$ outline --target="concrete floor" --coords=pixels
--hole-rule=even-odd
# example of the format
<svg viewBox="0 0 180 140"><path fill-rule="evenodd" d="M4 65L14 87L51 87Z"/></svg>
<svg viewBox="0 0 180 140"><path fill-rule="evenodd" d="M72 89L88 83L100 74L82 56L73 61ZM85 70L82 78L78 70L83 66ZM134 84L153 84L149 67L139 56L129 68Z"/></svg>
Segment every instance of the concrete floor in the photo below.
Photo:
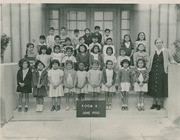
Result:
<svg viewBox="0 0 180 140"><path fill-rule="evenodd" d="M14 118L9 122L2 127L0 132L2 137L1 140L180 140L180 126L175 125L167 118L166 111L162 109L163 110L158 111L149 109L151 102L151 98L146 98L146 110L143 112L138 112L135 106L136 100L135 96L131 97L130 111L126 112L120 110L120 101L118 97L113 97L113 107L111 111L107 110L107 118L76 118L76 113L74 110L66 111L64 106L62 106L62 110L57 112L50 112L50 103L49 99L46 99L44 112L40 113L35 113L35 106L34 99L31 99L31 103L29 112L25 113L24 112L18 113L16 109L14 112ZM61 103L64 104L64 98Z"/></svg>

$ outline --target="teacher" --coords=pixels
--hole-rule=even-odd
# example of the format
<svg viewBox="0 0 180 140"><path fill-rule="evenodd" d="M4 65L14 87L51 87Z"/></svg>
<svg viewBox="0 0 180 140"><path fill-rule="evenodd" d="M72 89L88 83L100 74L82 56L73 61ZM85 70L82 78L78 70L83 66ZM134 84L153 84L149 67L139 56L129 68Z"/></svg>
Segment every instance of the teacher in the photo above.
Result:
<svg viewBox="0 0 180 140"><path fill-rule="evenodd" d="M168 97L168 66L169 62L174 64L176 63L173 58L171 54L170 55L169 50L163 47L163 43L162 39L158 38L154 41L155 46L156 44L156 49L151 53L150 58L149 69L150 67L149 79L148 90L148 94L153 97L153 104L150 109L155 109L159 110L163 107L163 103L164 97Z"/></svg>

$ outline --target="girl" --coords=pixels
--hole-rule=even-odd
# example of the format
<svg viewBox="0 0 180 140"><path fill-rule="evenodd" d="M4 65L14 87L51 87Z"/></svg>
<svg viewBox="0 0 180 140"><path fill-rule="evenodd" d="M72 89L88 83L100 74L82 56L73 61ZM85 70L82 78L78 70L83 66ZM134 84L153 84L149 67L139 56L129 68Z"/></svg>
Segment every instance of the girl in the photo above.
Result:
<svg viewBox="0 0 180 140"><path fill-rule="evenodd" d="M50 55L47 54L47 46L43 45L44 46L41 46L39 53L39 55L37 55L36 59L42 61L42 62L45 66L46 70L49 66L50 62Z"/></svg>
<svg viewBox="0 0 180 140"><path fill-rule="evenodd" d="M135 43L135 50L138 46L138 45L142 43L142 45L143 43L146 48L147 45L146 36L144 32L140 32L140 34L139 32Z"/></svg>
<svg viewBox="0 0 180 140"><path fill-rule="evenodd" d="M106 45L104 45L103 50L103 55L106 56L107 55L106 51L108 47L111 47L113 50L113 54L111 55L115 55L115 48L113 44L112 43L112 38L107 38L106 41Z"/></svg>
<svg viewBox="0 0 180 140"><path fill-rule="evenodd" d="M134 79L135 83L134 86L134 90L138 95L138 110L141 111L141 110L143 111L145 110L144 105L144 92L147 92L148 91L147 87L148 77L149 79L148 70L146 68L146 63L145 59L140 58L140 59L137 60L137 68L134 73Z"/></svg>
<svg viewBox="0 0 180 140"><path fill-rule="evenodd" d="M134 54L134 64L137 64L137 60L140 58L143 58L146 62L147 64L148 60L148 54L146 52L146 46L145 48L144 44L140 43L137 48L137 52L135 53Z"/></svg>
<svg viewBox="0 0 180 140"><path fill-rule="evenodd" d="M45 67L44 63L39 60L37 60L35 64L35 72L34 70L32 77L33 75L33 80L32 85L33 83L33 94L35 98L36 96L36 100L37 106L36 112L41 112L43 111L44 97L47 96L47 90L46 90L48 82L48 75L46 69L45 71Z"/></svg>
<svg viewBox="0 0 180 140"><path fill-rule="evenodd" d="M55 111L54 110L58 111L60 110L61 98L63 96L64 96L63 88L62 83L63 78L64 74L64 72L63 71L59 69L60 64L58 60L55 59L51 61L51 66L50 64L51 69L48 72L48 78L50 83L49 92L49 97L53 98L52 99L52 106L51 111Z"/></svg>
<svg viewBox="0 0 180 140"><path fill-rule="evenodd" d="M119 53L120 55L117 59L117 61L118 65L117 65L120 70L122 68L121 65L122 60L126 59L130 61L130 57L126 56L126 53L124 49L122 48L120 48Z"/></svg>
<svg viewBox="0 0 180 140"><path fill-rule="evenodd" d="M81 61L78 65L77 78L77 83L76 88L78 96L78 100L84 100L85 98L85 93L87 93L87 85L88 81L87 76L87 71L86 73L84 66L85 68L85 64L82 62Z"/></svg>
<svg viewBox="0 0 180 140"><path fill-rule="evenodd" d="M91 51L91 52L89 60L90 62L89 61L90 65L90 68L92 68L94 60L98 61L99 65L99 68L98 69L102 70L104 66L104 63L103 56L98 45L94 45Z"/></svg>
<svg viewBox="0 0 180 140"><path fill-rule="evenodd" d="M116 91L115 86L116 76L116 72L112 69L113 65L113 62L111 60L107 60L106 65L106 69L103 70L102 75L102 89L100 89L104 92L105 92L106 108L106 109L110 109L111 111L112 97L112 93L115 93Z"/></svg>
<svg viewBox="0 0 180 140"><path fill-rule="evenodd" d="M89 69L89 64L90 66L89 62L89 58L90 56L88 52L87 53L87 49L85 45L80 45L78 49L78 53L79 52L76 57L77 63L77 64L82 63L84 63L85 67L84 68L87 72Z"/></svg>
<svg viewBox="0 0 180 140"><path fill-rule="evenodd" d="M69 101L70 95L72 92L73 96L73 108L75 111L76 107L76 99L75 92L76 94L75 85L76 87L77 74L75 70L73 68L73 62L71 60L67 60L66 63L66 70L64 72L64 77L63 81L64 87L64 92L66 95L66 110L69 110Z"/></svg>
<svg viewBox="0 0 180 140"><path fill-rule="evenodd" d="M124 35L123 43L121 43L121 49L122 47L125 51L127 56L131 57L130 58L131 65L133 65L133 60L134 46L131 40L131 38L129 34L125 34L127 35Z"/></svg>
<svg viewBox="0 0 180 140"><path fill-rule="evenodd" d="M34 44L32 43L28 43L26 46L26 53L24 57L26 59L30 62L30 67L33 68L36 58L36 54L34 52Z"/></svg>
<svg viewBox="0 0 180 140"><path fill-rule="evenodd" d="M89 91L92 95L92 99L94 100L98 100L98 93L100 93L100 87L102 76L102 72L98 69L99 65L99 62L96 60L93 61L92 69L88 71L88 83L89 81L88 89L88 93Z"/></svg>
<svg viewBox="0 0 180 140"><path fill-rule="evenodd" d="M117 59L116 58L113 54L113 48L111 47L107 47L106 52L107 55L104 56L104 62L106 65L107 60L111 60L113 63L113 68L115 68L117 63Z"/></svg>
<svg viewBox="0 0 180 140"><path fill-rule="evenodd" d="M61 50L59 45L55 45L54 48L54 53L51 54L51 60L57 59L59 61L60 65L61 65L63 57L65 56L64 53L61 53Z"/></svg>
<svg viewBox="0 0 180 140"><path fill-rule="evenodd" d="M76 51L78 54L78 50L81 44L82 45L86 45L84 46L88 49L87 50L89 49L87 44L85 44L85 40L84 37L80 37L79 39L79 43L76 47Z"/></svg>
<svg viewBox="0 0 180 140"><path fill-rule="evenodd" d="M118 77L119 90L121 91L122 97L122 108L120 109L124 110L128 110L128 94L130 89L130 85L132 80L132 70L130 68L130 61L126 59L124 59L121 63L122 69L119 70Z"/></svg>
<svg viewBox="0 0 180 140"><path fill-rule="evenodd" d="M110 29L105 29L104 34L104 38L103 36L104 40L104 42L103 42L105 46L107 42L106 43L107 39L107 38L111 38L112 39L111 33Z"/></svg>
<svg viewBox="0 0 180 140"><path fill-rule="evenodd" d="M30 68L30 64L28 60L24 59L22 59L19 61L19 65L20 69L18 70L17 77L17 90L15 90L19 93L18 106L18 112L21 112L22 110L22 105L23 93L25 96L25 105L24 112L27 112L28 111L29 99L29 94L32 93L32 84L31 86L32 78L32 72Z"/></svg>

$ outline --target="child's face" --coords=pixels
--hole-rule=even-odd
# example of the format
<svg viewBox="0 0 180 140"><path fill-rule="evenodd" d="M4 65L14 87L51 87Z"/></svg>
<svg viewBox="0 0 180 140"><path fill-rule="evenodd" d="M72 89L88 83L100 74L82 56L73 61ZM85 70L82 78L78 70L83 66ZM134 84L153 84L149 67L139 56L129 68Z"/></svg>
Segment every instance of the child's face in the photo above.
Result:
<svg viewBox="0 0 180 140"><path fill-rule="evenodd" d="M121 50L120 53L121 56L125 56L125 51L123 50Z"/></svg>
<svg viewBox="0 0 180 140"><path fill-rule="evenodd" d="M39 63L37 67L38 70L41 71L45 68L44 67L42 63Z"/></svg>
<svg viewBox="0 0 180 140"><path fill-rule="evenodd" d="M92 38L93 43L97 43L98 39L99 38Z"/></svg>
<svg viewBox="0 0 180 140"><path fill-rule="evenodd" d="M60 40L61 42L60 38L55 38L55 42L58 44L60 44Z"/></svg>
<svg viewBox="0 0 180 140"><path fill-rule="evenodd" d="M64 34L66 34L66 30L65 29L61 29L61 33Z"/></svg>
<svg viewBox="0 0 180 140"><path fill-rule="evenodd" d="M112 69L113 63L112 62L108 62L107 64L107 68L110 69Z"/></svg>
<svg viewBox="0 0 180 140"><path fill-rule="evenodd" d="M77 38L79 36L79 32L75 32L74 34Z"/></svg>
<svg viewBox="0 0 180 140"><path fill-rule="evenodd" d="M71 63L68 63L66 66L68 70L71 70L73 67Z"/></svg>
<svg viewBox="0 0 180 140"><path fill-rule="evenodd" d="M31 52L33 52L34 48L34 46L32 45L28 47L28 50Z"/></svg>
<svg viewBox="0 0 180 140"><path fill-rule="evenodd" d="M41 50L42 54L46 54L46 49L43 49Z"/></svg>
<svg viewBox="0 0 180 140"><path fill-rule="evenodd" d="M144 51L145 48L144 45L140 44L142 45L138 45L140 46L138 47L139 51Z"/></svg>
<svg viewBox="0 0 180 140"><path fill-rule="evenodd" d="M108 55L111 55L112 54L112 50L110 49L108 49L107 52Z"/></svg>
<svg viewBox="0 0 180 140"><path fill-rule="evenodd" d="M58 47L57 46L54 50L55 53L60 53L60 48Z"/></svg>
<svg viewBox="0 0 180 140"><path fill-rule="evenodd" d="M67 55L70 56L72 55L72 51L71 50L67 50Z"/></svg>
<svg viewBox="0 0 180 140"><path fill-rule="evenodd" d="M81 44L84 44L85 43L85 39L83 37L80 41Z"/></svg>
<svg viewBox="0 0 180 140"><path fill-rule="evenodd" d="M41 44L44 44L45 43L45 39L40 38L42 39L39 40Z"/></svg>
<svg viewBox="0 0 180 140"><path fill-rule="evenodd" d="M85 52L85 50L84 46L80 46L80 52Z"/></svg>
<svg viewBox="0 0 180 140"><path fill-rule="evenodd" d="M28 64L25 60L25 62L23 62L22 67L23 65L23 69L27 69L28 68Z"/></svg>
<svg viewBox="0 0 180 140"><path fill-rule="evenodd" d="M97 70L98 68L98 64L94 63L93 66L93 70Z"/></svg>
<svg viewBox="0 0 180 140"><path fill-rule="evenodd" d="M49 33L50 35L54 35L55 31L53 30L49 30Z"/></svg>
<svg viewBox="0 0 180 140"><path fill-rule="evenodd" d="M65 42L67 46L70 46L71 45L71 41L69 40Z"/></svg>
<svg viewBox="0 0 180 140"><path fill-rule="evenodd" d="M79 68L80 70L84 70L84 64L83 63L79 63Z"/></svg>
<svg viewBox="0 0 180 140"><path fill-rule="evenodd" d="M129 42L130 40L129 36L125 36L125 38L124 38L126 42Z"/></svg>
<svg viewBox="0 0 180 140"><path fill-rule="evenodd" d="M145 36L144 33L140 33L142 34L139 34L139 38L140 40L144 40Z"/></svg>
<svg viewBox="0 0 180 140"><path fill-rule="evenodd" d="M109 39L106 41L107 45L112 45L112 41Z"/></svg>
<svg viewBox="0 0 180 140"><path fill-rule="evenodd" d="M52 67L54 70L58 69L59 66L58 63L54 63L53 65L52 63Z"/></svg>
<svg viewBox="0 0 180 140"><path fill-rule="evenodd" d="M129 65L126 61L125 63L124 61L123 66L125 69L129 67Z"/></svg>
<svg viewBox="0 0 180 140"><path fill-rule="evenodd" d="M98 47L94 47L94 52L96 55L99 51Z"/></svg>
<svg viewBox="0 0 180 140"><path fill-rule="evenodd" d="M110 34L109 30L108 29L105 33L106 36L109 36Z"/></svg>
<svg viewBox="0 0 180 140"><path fill-rule="evenodd" d="M138 61L138 66L139 68L143 68L144 66L144 62L142 61Z"/></svg>
<svg viewBox="0 0 180 140"><path fill-rule="evenodd" d="M85 34L90 34L90 31L89 30L85 30Z"/></svg>
<svg viewBox="0 0 180 140"><path fill-rule="evenodd" d="M96 30L95 28L95 33L99 33L100 29L98 27Z"/></svg>

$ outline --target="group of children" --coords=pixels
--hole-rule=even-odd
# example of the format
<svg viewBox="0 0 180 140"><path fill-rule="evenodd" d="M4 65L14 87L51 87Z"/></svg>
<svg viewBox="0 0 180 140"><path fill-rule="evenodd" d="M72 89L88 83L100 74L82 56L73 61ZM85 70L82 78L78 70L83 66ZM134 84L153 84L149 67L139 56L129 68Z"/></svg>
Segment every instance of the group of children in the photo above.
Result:
<svg viewBox="0 0 180 140"><path fill-rule="evenodd" d="M113 40L110 34L110 30L106 28L104 37L101 35L99 26L95 26L95 32L91 34L90 29L85 28L85 36L79 37L79 29L74 29L74 36L71 40L67 35L66 28L62 27L61 30L61 35L54 36L54 29L52 26L49 31L49 36L45 37L43 34L39 38L39 43L36 48L33 43L28 43L25 57L19 61L19 66L20 68L17 74L17 91L19 94L19 102L18 111L22 112L22 103L23 95L25 95L25 106L24 111L28 112L29 93L33 93L36 98L37 107L36 112L43 112L44 97L48 95L52 100L52 104L51 111L59 111L61 108L61 97L65 95L66 99L66 110L70 110L70 99L72 96L73 102L73 109L76 109L76 99L78 96L78 100L85 100L85 95L91 94L91 100L97 100L100 93L105 94L106 105L106 109L111 109L113 93L120 92L122 99L122 110L128 110L128 94L131 87L134 87L134 91L136 91L138 95L138 111L144 111L144 93L147 92L148 74L147 66L148 60L148 55L146 51L146 38L145 33L141 32L138 35L136 43L132 43L129 33L125 35L120 47L119 52L120 56L116 59L116 50L113 44Z"/></svg>

